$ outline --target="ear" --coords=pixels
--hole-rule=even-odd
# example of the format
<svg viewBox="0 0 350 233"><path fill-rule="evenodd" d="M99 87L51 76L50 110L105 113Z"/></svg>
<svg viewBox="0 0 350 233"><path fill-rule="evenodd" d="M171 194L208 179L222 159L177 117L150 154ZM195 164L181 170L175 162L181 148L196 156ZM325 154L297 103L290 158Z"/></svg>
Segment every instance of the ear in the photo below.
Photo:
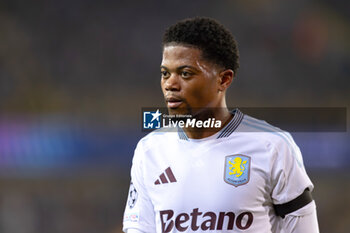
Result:
<svg viewBox="0 0 350 233"><path fill-rule="evenodd" d="M229 69L222 71L219 75L219 81L218 79L219 85L218 91L224 91L229 87L232 82L234 77L234 73L233 70Z"/></svg>

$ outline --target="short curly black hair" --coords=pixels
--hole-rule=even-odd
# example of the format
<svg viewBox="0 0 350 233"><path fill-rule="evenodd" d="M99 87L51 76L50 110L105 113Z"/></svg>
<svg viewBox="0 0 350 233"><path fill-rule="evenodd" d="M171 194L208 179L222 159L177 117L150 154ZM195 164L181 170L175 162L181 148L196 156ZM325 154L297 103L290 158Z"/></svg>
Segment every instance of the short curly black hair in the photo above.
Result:
<svg viewBox="0 0 350 233"><path fill-rule="evenodd" d="M217 21L211 18L203 17L196 17L194 18L184 19L169 27L164 33L162 42L163 48L172 43L192 46L201 50L203 58L227 69L232 69L236 75L239 65L239 53L237 43L230 31Z"/></svg>

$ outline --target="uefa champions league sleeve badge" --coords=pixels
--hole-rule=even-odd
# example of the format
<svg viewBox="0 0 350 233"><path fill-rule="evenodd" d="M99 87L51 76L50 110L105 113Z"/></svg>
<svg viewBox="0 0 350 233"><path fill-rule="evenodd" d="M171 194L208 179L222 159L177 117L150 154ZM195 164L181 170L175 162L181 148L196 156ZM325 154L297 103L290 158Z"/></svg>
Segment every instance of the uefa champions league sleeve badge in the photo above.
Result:
<svg viewBox="0 0 350 233"><path fill-rule="evenodd" d="M127 200L130 209L131 209L135 206L138 196L137 190L136 189L132 182L131 181L129 191L128 202Z"/></svg>
<svg viewBox="0 0 350 233"><path fill-rule="evenodd" d="M250 178L250 173L251 159L249 156L237 154L238 155L230 155L225 157L225 163L224 180L225 182L234 186L237 187L248 183Z"/></svg>
<svg viewBox="0 0 350 233"><path fill-rule="evenodd" d="M135 207L138 197L138 193L133 183L131 181L130 186L129 193L127 203L127 207L124 214L124 223L128 223L126 222L133 223L137 223L139 220L139 209L136 207Z"/></svg>

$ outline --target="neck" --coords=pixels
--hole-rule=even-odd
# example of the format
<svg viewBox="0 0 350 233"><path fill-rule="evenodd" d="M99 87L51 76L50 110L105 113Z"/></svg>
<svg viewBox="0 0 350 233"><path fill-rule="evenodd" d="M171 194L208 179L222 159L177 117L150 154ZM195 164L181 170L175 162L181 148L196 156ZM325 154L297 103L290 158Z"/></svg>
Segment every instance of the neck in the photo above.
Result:
<svg viewBox="0 0 350 233"><path fill-rule="evenodd" d="M203 127L200 128L196 127L191 127L183 128L188 138L196 139L200 139L208 137L215 134L216 133L222 129L231 120L233 116L227 108L227 107L223 108L219 108L208 111L204 111L200 112L194 116L197 120L200 120L205 121L205 120L214 118L216 122L217 121L221 121L221 127L216 128L214 127L205 128Z"/></svg>

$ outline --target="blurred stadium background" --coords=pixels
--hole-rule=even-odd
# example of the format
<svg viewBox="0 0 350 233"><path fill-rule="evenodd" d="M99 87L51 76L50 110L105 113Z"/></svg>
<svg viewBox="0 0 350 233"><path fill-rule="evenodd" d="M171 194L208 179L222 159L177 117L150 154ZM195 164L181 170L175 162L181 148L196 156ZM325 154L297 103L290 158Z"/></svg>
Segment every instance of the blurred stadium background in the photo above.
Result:
<svg viewBox="0 0 350 233"><path fill-rule="evenodd" d="M247 107L345 107L350 108L350 2L346 0L289 0L279 1L265 0L225 1L193 0L108 1L80 0L41 1L1 0L0 5L0 233L98 233L119 233L128 188L131 160L136 143L144 135L140 128L140 107L164 106L160 88L159 66L161 58L161 35L165 28L179 19L195 16L209 16L218 19L232 31L239 43L241 56L241 66L238 76L228 94L228 105ZM310 132L293 134L303 153L305 165L316 187L314 193L317 204L321 232L336 233L349 232L350 224L350 171L350 133L346 132Z"/></svg>

